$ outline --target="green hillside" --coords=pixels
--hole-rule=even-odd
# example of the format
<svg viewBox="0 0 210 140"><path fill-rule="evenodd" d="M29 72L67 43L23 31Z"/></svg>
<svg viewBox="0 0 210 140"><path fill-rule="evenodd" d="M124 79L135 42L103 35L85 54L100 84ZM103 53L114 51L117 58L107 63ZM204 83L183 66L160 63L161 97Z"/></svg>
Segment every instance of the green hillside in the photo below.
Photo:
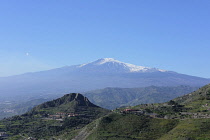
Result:
<svg viewBox="0 0 210 140"><path fill-rule="evenodd" d="M194 91L198 89L198 87L182 86L170 87L166 87L148 86L150 87L134 88L108 88L96 90L84 93L85 96L88 97L91 102L104 108L110 109L114 109L123 106L133 106L141 104L157 103L161 103L166 102L177 97Z"/></svg>
<svg viewBox="0 0 210 140"><path fill-rule="evenodd" d="M153 104L143 104L136 106L118 109L112 113L86 126L90 130L87 130L88 134L85 139L90 140L154 140L210 140L210 117L209 113L208 106L210 99L208 97L210 89L210 85L207 85L194 92L181 97L175 99L165 103Z"/></svg>
<svg viewBox="0 0 210 140"><path fill-rule="evenodd" d="M90 140L209 140L210 138L210 119L168 119L152 118L148 116L140 116L132 114L128 114L124 115L114 113L102 118L99 122L95 122L93 123L98 123L97 129L93 127L93 129L88 131L92 133L85 139Z"/></svg>
<svg viewBox="0 0 210 140"><path fill-rule="evenodd" d="M113 113L108 116L104 117L100 122L97 128L88 138L89 140L93 140L103 139L112 140L116 139L123 140L131 140L135 139L148 140L160 138L163 135L171 130L178 124L178 120L174 120L156 119L151 119L150 117L142 115L138 116L139 115L129 114L124 115Z"/></svg>
<svg viewBox="0 0 210 140"><path fill-rule="evenodd" d="M48 139L57 135L61 135L61 134L73 132L74 130L79 129L83 127L99 117L103 116L109 112L108 110L99 107L91 103L87 98L80 94L72 93L73 94L68 94L62 97L52 101L47 102L37 106L30 111L22 115L9 118L0 121L0 132L5 132L10 135L10 139L22 139L26 138L31 137L39 139L43 138Z"/></svg>
<svg viewBox="0 0 210 140"><path fill-rule="evenodd" d="M210 110L210 85L207 85L203 87L194 92L178 98L174 99L174 101L180 104L186 105L184 106L190 109L188 110L191 112L208 112L209 114Z"/></svg>

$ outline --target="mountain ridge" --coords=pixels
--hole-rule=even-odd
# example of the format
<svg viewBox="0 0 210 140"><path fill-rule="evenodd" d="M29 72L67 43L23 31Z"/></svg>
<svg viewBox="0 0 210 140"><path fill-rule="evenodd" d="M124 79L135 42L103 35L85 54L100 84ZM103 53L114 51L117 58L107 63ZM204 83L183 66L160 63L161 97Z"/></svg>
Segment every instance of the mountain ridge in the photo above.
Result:
<svg viewBox="0 0 210 140"><path fill-rule="evenodd" d="M118 107L127 106L132 106L140 104L159 103L165 102L167 101L194 91L198 89L199 87L182 86L170 87L164 87L148 86L150 87L136 88L116 88L110 87L102 89L90 91L83 93L84 96L88 97L91 102L104 108L111 109L120 108Z"/></svg>
<svg viewBox="0 0 210 140"><path fill-rule="evenodd" d="M103 58L99 59L90 63L84 64L82 64L77 67L82 68L89 66L90 67L104 65L111 67L113 66L118 68L118 71L108 71L111 72L123 72L127 73L132 72L153 72L157 71L162 72L166 72L166 70L163 70L155 68L151 68L142 66L138 66L133 64L126 63L116 60L112 58Z"/></svg>
<svg viewBox="0 0 210 140"><path fill-rule="evenodd" d="M75 102L73 101L77 102L76 105L76 106L80 106L95 107L99 107L95 105L89 101L87 97L83 96L82 94L76 93L70 93L72 94L67 94L60 98L56 99L52 101L49 101L35 107L35 108L44 109L42 108L55 107L60 106L60 105L69 103L70 102Z"/></svg>

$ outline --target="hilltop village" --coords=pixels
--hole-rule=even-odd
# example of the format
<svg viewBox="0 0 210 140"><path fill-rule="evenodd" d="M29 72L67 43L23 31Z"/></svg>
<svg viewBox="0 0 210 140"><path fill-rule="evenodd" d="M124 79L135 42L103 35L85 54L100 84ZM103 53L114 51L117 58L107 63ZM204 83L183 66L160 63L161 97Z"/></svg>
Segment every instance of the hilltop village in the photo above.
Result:
<svg viewBox="0 0 210 140"><path fill-rule="evenodd" d="M116 109L115 112L122 114L129 114L142 115L146 115L151 117L152 118L171 119L199 119L203 118L205 119L210 118L210 114L208 111L210 110L209 108L209 104L205 104L200 107L204 110L199 112L198 111L194 112L195 111L186 111L190 108L186 108L184 105L180 105L171 100L167 103L159 104L148 104L140 105L140 107L136 107L139 109L127 107L126 109Z"/></svg>
<svg viewBox="0 0 210 140"><path fill-rule="evenodd" d="M62 121L66 118L71 117L81 116L85 116L85 114L81 114L69 113L61 112L57 112L57 113L52 115L48 114L46 118L45 116L43 119L50 120L55 120Z"/></svg>

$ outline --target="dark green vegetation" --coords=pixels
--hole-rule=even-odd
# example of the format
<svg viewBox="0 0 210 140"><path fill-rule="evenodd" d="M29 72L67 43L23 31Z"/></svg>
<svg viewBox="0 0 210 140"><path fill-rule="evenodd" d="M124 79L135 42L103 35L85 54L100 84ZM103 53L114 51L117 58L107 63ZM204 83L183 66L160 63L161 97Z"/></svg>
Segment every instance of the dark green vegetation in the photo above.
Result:
<svg viewBox="0 0 210 140"><path fill-rule="evenodd" d="M95 104L108 109L114 109L123 106L132 106L141 104L156 103L161 103L166 102L177 97L194 91L198 89L198 87L183 86L169 87L165 87L149 86L151 87L137 88L108 88L86 92L84 95L89 98L89 100Z"/></svg>
<svg viewBox="0 0 210 140"><path fill-rule="evenodd" d="M47 102L37 106L30 111L20 116L16 116L2 120L0 123L0 132L7 132L11 137L12 135L11 139L22 139L30 137L34 137L39 139L43 138L47 139L54 136L64 134L75 130L83 127L99 117L103 116L109 112L108 110L99 107L91 103L87 98L80 94L73 93L65 95L61 98L51 101Z"/></svg>

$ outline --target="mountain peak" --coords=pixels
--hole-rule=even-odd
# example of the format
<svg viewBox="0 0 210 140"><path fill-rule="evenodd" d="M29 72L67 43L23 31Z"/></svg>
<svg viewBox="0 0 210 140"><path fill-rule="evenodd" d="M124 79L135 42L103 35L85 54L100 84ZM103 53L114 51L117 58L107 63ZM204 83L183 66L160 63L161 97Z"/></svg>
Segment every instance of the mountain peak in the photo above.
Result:
<svg viewBox="0 0 210 140"><path fill-rule="evenodd" d="M156 68L152 68L141 66L139 66L127 63L122 62L117 60L113 58L102 58L93 62L85 64L80 65L79 67L84 69L87 70L95 71L108 72L127 72L125 73L134 72L157 72L157 71L161 72L165 72L165 70L158 69Z"/></svg>
<svg viewBox="0 0 210 140"><path fill-rule="evenodd" d="M55 100L46 102L36 107L35 106L35 110L45 108L53 107L57 107L62 105L72 103L70 102L75 102L77 105L78 106L95 107L99 107L95 105L89 101L87 97L85 97L81 94L77 93L69 93L71 94L67 94L62 97Z"/></svg>
<svg viewBox="0 0 210 140"><path fill-rule="evenodd" d="M102 58L95 61L95 62L99 64L104 64L105 63L112 62L123 63L119 61L114 59L115 58Z"/></svg>

